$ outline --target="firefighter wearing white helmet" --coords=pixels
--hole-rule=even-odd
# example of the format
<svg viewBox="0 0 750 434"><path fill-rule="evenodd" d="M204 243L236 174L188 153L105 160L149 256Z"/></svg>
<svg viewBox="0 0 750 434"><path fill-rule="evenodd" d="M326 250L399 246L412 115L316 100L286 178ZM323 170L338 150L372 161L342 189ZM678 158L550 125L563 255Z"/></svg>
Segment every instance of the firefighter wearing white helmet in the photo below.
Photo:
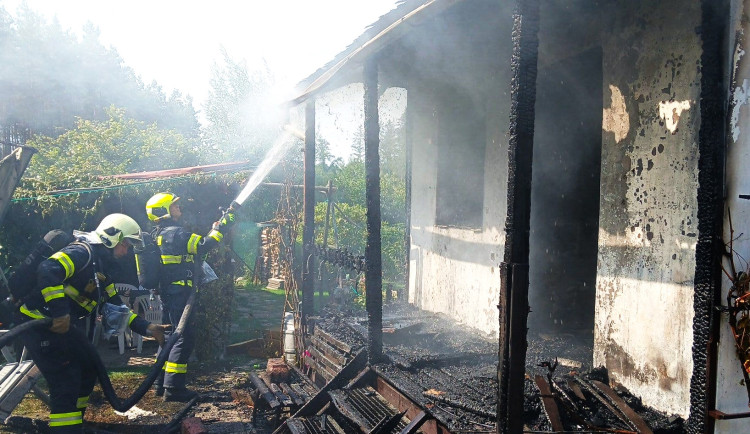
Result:
<svg viewBox="0 0 750 434"><path fill-rule="evenodd" d="M83 418L90 394L96 381L96 372L94 361L87 358L85 352L75 346L69 335L70 326L85 326L86 322L100 311L102 306L110 304L119 307L124 305L114 286L113 271L117 264L116 260L129 254L131 243L140 242L140 228L136 221L124 214L110 214L104 218L94 231L89 233L78 233L78 238L52 255L38 265L36 287L24 301L15 318L18 324L34 319L53 318L52 326L48 329L32 329L20 335L23 343L48 383L50 394L50 416L49 425L51 433L83 433ZM138 334L152 336L163 345L165 326L151 323L126 310L127 325Z"/></svg>
<svg viewBox="0 0 750 434"><path fill-rule="evenodd" d="M160 259L159 293L164 305L164 318L175 330L179 323L189 297L193 290L193 281L197 263L210 250L218 245L234 222L234 215L229 211L216 223L205 237L186 230L180 224L182 212L176 195L166 192L160 192L151 197L146 204L146 212L149 219L157 224L151 235L159 249ZM156 379L156 396L164 395L164 401L176 401L187 402L198 394L186 387L187 364L195 344L195 330L189 323L172 348L164 368L164 375ZM144 265L141 269L150 268Z"/></svg>
<svg viewBox="0 0 750 434"><path fill-rule="evenodd" d="M118 246L123 239L127 238L141 243L141 229L137 222L132 218L124 214L114 213L105 217L97 227L94 232L98 237L101 243L110 248L114 248Z"/></svg>

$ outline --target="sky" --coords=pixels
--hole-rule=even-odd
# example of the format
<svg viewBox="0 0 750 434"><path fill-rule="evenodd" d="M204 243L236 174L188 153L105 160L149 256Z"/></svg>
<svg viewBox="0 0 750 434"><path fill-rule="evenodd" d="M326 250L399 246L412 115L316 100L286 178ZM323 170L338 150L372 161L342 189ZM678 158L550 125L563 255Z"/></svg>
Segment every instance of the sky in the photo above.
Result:
<svg viewBox="0 0 750 434"><path fill-rule="evenodd" d="M100 42L116 49L127 65L147 84L157 80L168 96L174 88L192 96L197 110L201 112L203 103L208 94L211 66L219 58L221 47L225 48L233 59L246 61L251 71L266 63L282 84L279 99L292 95L294 85L331 60L382 15L395 7L397 0L177 0L131 0L118 2L102 0L25 0L31 9L51 19L56 18L64 28L79 33L85 23L92 22L101 31ZM13 16L23 0L0 0L0 4Z"/></svg>

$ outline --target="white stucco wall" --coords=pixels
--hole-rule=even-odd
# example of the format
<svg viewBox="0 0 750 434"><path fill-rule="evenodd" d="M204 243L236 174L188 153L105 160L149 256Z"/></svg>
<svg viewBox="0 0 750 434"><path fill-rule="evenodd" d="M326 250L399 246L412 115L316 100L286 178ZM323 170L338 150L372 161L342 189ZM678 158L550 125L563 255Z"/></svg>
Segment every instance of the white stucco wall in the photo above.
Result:
<svg viewBox="0 0 750 434"><path fill-rule="evenodd" d="M604 99L601 202L596 306L594 364L607 367L611 379L622 384L646 404L659 410L687 417L690 409L690 383L692 371L693 284L697 235L697 197L699 110L701 40L696 30L701 24L700 2L696 0L653 2L643 0L610 16L603 39L604 67Z"/></svg>
<svg viewBox="0 0 750 434"><path fill-rule="evenodd" d="M502 261L506 204L508 107L503 90L498 90L496 97L489 102L488 113L493 113L493 118L487 122L487 140L484 173L484 204L482 229L475 230L435 225L436 206L437 158L435 134L437 120L431 115L433 104L429 89L410 89L408 110L414 110L413 127L412 197L409 301L423 309L447 314L457 320L492 336L497 336L500 281L498 265Z"/></svg>
<svg viewBox="0 0 750 434"><path fill-rule="evenodd" d="M732 17L730 35L736 35L728 41L727 51L733 54L733 63L730 68L734 75L733 83L730 88L730 122L728 136L726 175L726 204L731 216L735 239L732 247L744 260L734 262L738 269L747 271L748 265L744 262L750 257L750 201L738 198L739 194L750 194L750 177L748 170L750 162L750 61L745 52L750 42L750 25L748 21L750 10L750 0L740 0L732 3ZM716 409L726 414L748 412L748 393L743 381L741 365L735 351L734 341L728 321L728 314L722 314L717 364ZM717 420L714 432L725 434L747 432L749 419ZM731 283L725 276L723 280L721 300L726 305L726 295ZM731 237L728 213L724 222L724 239L727 243ZM729 266L729 261L724 261L725 266Z"/></svg>

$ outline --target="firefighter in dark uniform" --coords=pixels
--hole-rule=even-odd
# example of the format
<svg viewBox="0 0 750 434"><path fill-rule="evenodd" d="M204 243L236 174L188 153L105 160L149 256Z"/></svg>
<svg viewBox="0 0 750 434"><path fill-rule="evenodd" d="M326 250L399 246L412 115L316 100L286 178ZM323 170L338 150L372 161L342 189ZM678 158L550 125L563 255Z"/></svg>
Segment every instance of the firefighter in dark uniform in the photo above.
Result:
<svg viewBox="0 0 750 434"><path fill-rule="evenodd" d="M189 297L192 293L196 271L196 263L201 263L206 254L221 242L224 235L234 222L234 214L226 213L219 222L215 222L211 230L206 237L195 234L185 229L178 223L182 215L177 196L170 193L158 193L148 200L146 207L148 218L155 223L154 238L160 250L162 264L159 281L159 294L164 305L165 323L172 324L173 330L177 328ZM186 387L186 377L189 358L194 348L195 340L195 332L190 322L172 348L164 368L163 377L157 379L156 390L157 397L163 395L165 401L174 401L187 402L198 394Z"/></svg>
<svg viewBox="0 0 750 434"><path fill-rule="evenodd" d="M118 259L129 253L132 242L140 241L140 226L131 218L123 214L112 214L105 217L93 233L86 233L39 264L37 271L37 289L23 299L16 317L18 323L48 317L54 319L49 329L31 329L19 336L48 383L50 396L50 433L83 433L83 419L89 396L97 379L94 361L86 357L86 353L72 343L69 331L72 323L96 313L106 302L118 306L123 304L109 276ZM165 326L152 324L129 311L127 320L130 328L141 335L152 336L163 344Z"/></svg>

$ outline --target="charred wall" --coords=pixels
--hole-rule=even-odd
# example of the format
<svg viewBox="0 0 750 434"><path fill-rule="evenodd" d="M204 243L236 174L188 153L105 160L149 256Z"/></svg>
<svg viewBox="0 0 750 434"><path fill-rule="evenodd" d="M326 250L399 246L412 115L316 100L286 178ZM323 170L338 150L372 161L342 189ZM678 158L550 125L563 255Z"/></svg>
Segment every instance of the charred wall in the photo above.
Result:
<svg viewBox="0 0 750 434"><path fill-rule="evenodd" d="M489 1L468 0L452 7L438 17L420 23L400 42L399 55L408 59L411 66L407 71L408 109L411 122L410 141L413 145L409 301L426 310L445 313L488 334L497 334L497 310L500 282L497 266L502 259L503 239L502 225L505 219L507 170L507 139L509 104L512 5ZM463 193L450 188L478 175L479 186ZM474 125L482 130L457 134L452 125ZM477 194L481 204L477 207L474 199L450 200L451 195ZM449 152L480 152L476 157L451 158ZM456 108L456 101L472 105L471 110ZM483 165L478 168L461 164L464 160ZM480 213L469 216L461 215L465 207L467 212ZM448 212L444 207L457 206Z"/></svg>
<svg viewBox="0 0 750 434"><path fill-rule="evenodd" d="M604 105L602 131L603 135L594 357L595 364L607 366L611 378L642 398L644 403L661 410L687 416L690 408L690 382L693 369L693 281L695 274L697 229L698 152L701 41L699 33L701 22L701 3L696 0L643 1L619 1L602 14L603 84Z"/></svg>

